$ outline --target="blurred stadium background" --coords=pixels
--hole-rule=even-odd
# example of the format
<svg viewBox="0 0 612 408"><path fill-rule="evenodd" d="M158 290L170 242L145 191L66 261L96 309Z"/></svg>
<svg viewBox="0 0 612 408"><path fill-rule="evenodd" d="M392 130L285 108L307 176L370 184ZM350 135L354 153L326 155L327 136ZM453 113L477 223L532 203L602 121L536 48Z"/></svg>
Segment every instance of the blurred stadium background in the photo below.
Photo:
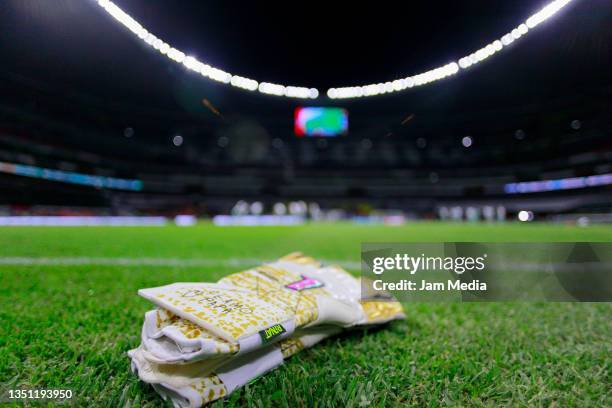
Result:
<svg viewBox="0 0 612 408"><path fill-rule="evenodd" d="M405 2L264 2L137 0L116 0L124 15L106 0L12 0L0 2L0 225L167 225L160 228L0 227L0 402L6 388L72 388L78 406L161 406L159 397L130 373L125 351L139 344L140 322L149 304L136 296L137 289L182 281L209 281L297 250L359 273L360 242L523 241L612 241L612 168L612 99L610 57L612 7L607 0L555 0L549 8L545 0ZM406 305L407 319L381 331L349 333L303 354L216 406L611 406L609 384L611 319L609 304L559 303L413 304ZM309 125L295 124L308 107L340 108L321 118L324 125L340 125L335 136L307 136ZM260 82L231 76L168 49L169 44L213 66ZM311 88L282 88L272 83L317 87L318 99ZM343 112L348 115L348 131L342 130ZM252 226L291 223L294 227ZM307 98L269 95L295 93Z"/></svg>
<svg viewBox="0 0 612 408"><path fill-rule="evenodd" d="M434 12L426 5L415 6L411 13L392 13L393 5L381 3L378 7L320 13L321 4L315 3L286 20L258 5L182 2L180 8L163 1L132 1L117 4L161 38L215 65L266 80L317 86L321 94L317 100L302 100L248 92L204 78L156 52L92 2L63 1L53 2L8 2L0 8L4 37L1 45L0 164L0 212L3 224L38 222L12 216L163 216L184 223L220 215L255 216L244 218L217 218L218 223L298 223L305 219L400 224L414 220L499 221L525 220L587 224L612 221L612 113L610 79L610 8L603 2L576 1L499 54L448 79L396 93L353 99L329 99L323 91L332 86L374 82L422 71L459 58L511 29L547 2L521 1L508 4L473 2L447 3ZM343 107L348 113L348 133L332 137L296 137L294 130L294 110L303 106ZM276 219L260 215L293 215Z"/></svg>

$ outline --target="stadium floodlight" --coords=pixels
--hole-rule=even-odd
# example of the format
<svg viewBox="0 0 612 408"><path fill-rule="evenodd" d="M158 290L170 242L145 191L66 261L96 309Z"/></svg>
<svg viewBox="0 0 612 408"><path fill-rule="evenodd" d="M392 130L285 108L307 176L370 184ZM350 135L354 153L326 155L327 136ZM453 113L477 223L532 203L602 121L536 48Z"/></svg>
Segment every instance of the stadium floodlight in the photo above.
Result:
<svg viewBox="0 0 612 408"><path fill-rule="evenodd" d="M253 79L233 74L201 62L197 58L190 56L168 44L147 30L138 22L110 0L96 0L98 5L102 8L117 21L135 34L140 39L163 55L176 62L183 64L186 68L212 80L244 90L251 91L258 91L265 94L303 99L316 99L319 94L318 90L314 88L281 85L269 83L260 83Z"/></svg>
<svg viewBox="0 0 612 408"><path fill-rule="evenodd" d="M510 31L499 38L479 49L457 60L421 73L389 81L357 86L339 87L333 87L327 90L327 96L331 99L359 98L391 93L396 93L415 86L421 86L444 79L487 59L527 34L531 30L553 16L573 0L554 0ZM320 92L315 88L292 86L259 81L230 73L202 62L173 47L144 28L141 24L110 0L96 0L98 5L121 24L131 31L144 42L173 61L182 64L188 69L212 80L244 90L275 96L304 99L317 99Z"/></svg>
<svg viewBox="0 0 612 408"><path fill-rule="evenodd" d="M232 215L243 215L248 214L250 208L248 203L243 200L239 200L234 206L231 211Z"/></svg>
<svg viewBox="0 0 612 408"><path fill-rule="evenodd" d="M327 92L327 96L332 99L357 98L401 91L414 86L420 86L446 78L455 74L461 69L466 69L487 59L522 37L535 27L553 16L573 0L554 0L508 33L479 49L461 58L457 61L422 73L382 84L374 84L334 88L330 88Z"/></svg>
<svg viewBox="0 0 612 408"><path fill-rule="evenodd" d="M177 147L181 146L182 145L184 140L182 136L180 135L175 135L172 140L173 145Z"/></svg>
<svg viewBox="0 0 612 408"><path fill-rule="evenodd" d="M285 204L281 202L278 202L273 205L273 213L276 215L285 215L287 212L287 208Z"/></svg>
<svg viewBox="0 0 612 408"><path fill-rule="evenodd" d="M254 215L261 215L263 212L264 207L262 203L258 201L254 201L250 206L250 213Z"/></svg>

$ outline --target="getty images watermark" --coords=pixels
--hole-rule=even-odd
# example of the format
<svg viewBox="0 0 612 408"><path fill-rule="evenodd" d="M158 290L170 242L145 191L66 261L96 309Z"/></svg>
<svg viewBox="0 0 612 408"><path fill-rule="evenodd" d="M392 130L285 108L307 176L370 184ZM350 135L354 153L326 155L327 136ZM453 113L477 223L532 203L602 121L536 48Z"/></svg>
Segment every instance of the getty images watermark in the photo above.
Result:
<svg viewBox="0 0 612 408"><path fill-rule="evenodd" d="M612 243L471 243L362 243L362 298L367 299L382 299L390 293L403 301L612 301Z"/></svg>

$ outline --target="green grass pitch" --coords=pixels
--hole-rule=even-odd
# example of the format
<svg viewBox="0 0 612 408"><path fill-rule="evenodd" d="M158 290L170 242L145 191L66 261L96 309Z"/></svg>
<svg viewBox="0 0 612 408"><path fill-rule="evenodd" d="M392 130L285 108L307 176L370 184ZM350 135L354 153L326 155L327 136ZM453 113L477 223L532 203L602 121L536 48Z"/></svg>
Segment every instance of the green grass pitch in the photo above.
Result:
<svg viewBox="0 0 612 408"><path fill-rule="evenodd" d="M612 227L581 228L563 225L525 224L488 225L419 223L396 227L314 224L298 227L244 227L218 228L206 223L190 228L0 228L0 392L10 388L71 388L74 392L76 406L165 406L155 392L130 373L126 351L138 345L143 313L152 306L136 294L137 289L180 281L210 281L244 268L235 260L273 259L296 250L328 261L359 262L360 242L511 241L612 241ZM357 407L410 405L419 406L611 406L612 306L608 304L526 303L452 304L412 304L406 304L407 319L377 330L349 332L326 341L289 359L286 364L213 406ZM144 258L205 259L219 262L203 265L138 263ZM127 260L125 264L62 262L63 260L97 258ZM26 261L46 258L37 264L1 263L14 257Z"/></svg>

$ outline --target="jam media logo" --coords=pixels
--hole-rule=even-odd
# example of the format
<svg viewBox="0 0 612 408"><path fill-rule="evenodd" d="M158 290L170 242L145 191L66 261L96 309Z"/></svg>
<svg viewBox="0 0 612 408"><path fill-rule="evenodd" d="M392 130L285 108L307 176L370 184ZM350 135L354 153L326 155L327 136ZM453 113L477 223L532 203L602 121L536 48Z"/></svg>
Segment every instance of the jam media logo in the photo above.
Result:
<svg viewBox="0 0 612 408"><path fill-rule="evenodd" d="M313 278L311 278L301 275L302 279L293 283L286 285L287 288L296 291L301 291L310 289L319 288L324 286L323 282L317 280Z"/></svg>
<svg viewBox="0 0 612 408"><path fill-rule="evenodd" d="M259 333L262 339L262 343L267 343L286 332L285 328L280 324L276 324L266 329L260 331Z"/></svg>

